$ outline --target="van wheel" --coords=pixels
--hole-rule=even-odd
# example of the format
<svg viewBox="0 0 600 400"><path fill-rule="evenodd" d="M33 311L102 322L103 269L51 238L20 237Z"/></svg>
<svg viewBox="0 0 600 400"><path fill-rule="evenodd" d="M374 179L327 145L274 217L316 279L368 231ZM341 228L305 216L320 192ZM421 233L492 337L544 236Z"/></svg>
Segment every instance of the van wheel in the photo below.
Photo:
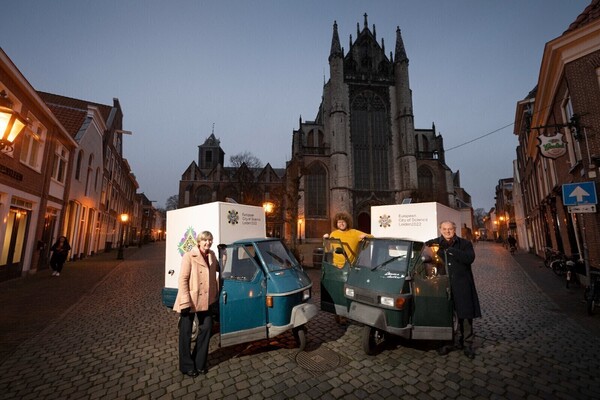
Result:
<svg viewBox="0 0 600 400"><path fill-rule="evenodd" d="M294 338L295 339L298 350L298 351L302 351L305 349L306 343L306 334L307 328L303 325L298 327L297 327L292 330Z"/></svg>
<svg viewBox="0 0 600 400"><path fill-rule="evenodd" d="M385 339L385 332L370 326L364 326L363 329L362 340L362 344L365 354L370 355L374 355L378 347L383 343Z"/></svg>

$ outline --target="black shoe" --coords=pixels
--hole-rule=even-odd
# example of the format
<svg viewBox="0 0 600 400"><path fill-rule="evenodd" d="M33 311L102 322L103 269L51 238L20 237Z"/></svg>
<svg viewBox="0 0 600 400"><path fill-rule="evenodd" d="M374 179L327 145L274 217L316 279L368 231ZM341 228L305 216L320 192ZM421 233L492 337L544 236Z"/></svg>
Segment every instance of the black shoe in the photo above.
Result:
<svg viewBox="0 0 600 400"><path fill-rule="evenodd" d="M208 373L208 369L207 368L203 368L205 369L197 370L197 372L201 375L206 375Z"/></svg>
<svg viewBox="0 0 600 400"><path fill-rule="evenodd" d="M198 376L199 374L199 372L195 370L192 370L188 371L183 373L183 374L193 378Z"/></svg>
<svg viewBox="0 0 600 400"><path fill-rule="evenodd" d="M475 358L475 354L474 350L468 347L464 349L464 354L471 360Z"/></svg>
<svg viewBox="0 0 600 400"><path fill-rule="evenodd" d="M454 350L454 346L443 346L437 349L437 351L438 355L443 356L447 355L449 353Z"/></svg>

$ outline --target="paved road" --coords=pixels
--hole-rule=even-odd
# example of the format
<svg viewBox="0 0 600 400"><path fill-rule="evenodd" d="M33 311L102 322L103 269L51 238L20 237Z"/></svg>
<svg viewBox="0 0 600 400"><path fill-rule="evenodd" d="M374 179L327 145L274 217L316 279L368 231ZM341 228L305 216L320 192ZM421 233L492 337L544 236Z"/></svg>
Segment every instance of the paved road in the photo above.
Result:
<svg viewBox="0 0 600 400"><path fill-rule="evenodd" d="M393 340L382 353L372 357L364 355L360 346L360 326L353 324L339 327L330 315L321 313L309 323L307 352L296 353L291 333L272 340L220 349L215 336L211 341L209 374L193 379L181 376L177 368L177 316L161 305L160 292L163 286L164 242L126 251L124 262L117 262L105 255L68 264L61 278L52 278L47 270L17 283L0 283L0 299L3 305L0 328L21 338L22 344L16 347L3 339L0 363L0 399L180 399L208 398L243 399L313 399L396 399L402 396L424 399L460 398L569 399L600 398L600 339L593 329L584 328L577 316L573 317L535 283L534 273L550 274L536 265L520 266L516 259L529 260L529 254L513 257L499 245L484 242L477 245L477 259L474 268L484 315L477 323L477 358L471 361L460 352L438 357L433 343ZM45 293L79 299L65 306ZM314 298L318 301L318 270L310 269L315 285ZM45 320L44 328L32 328L39 317ZM55 308L53 316L39 315ZM102 272L90 271L94 262ZM527 275L526 268L533 269L533 275ZM586 319L595 322L600 316Z"/></svg>

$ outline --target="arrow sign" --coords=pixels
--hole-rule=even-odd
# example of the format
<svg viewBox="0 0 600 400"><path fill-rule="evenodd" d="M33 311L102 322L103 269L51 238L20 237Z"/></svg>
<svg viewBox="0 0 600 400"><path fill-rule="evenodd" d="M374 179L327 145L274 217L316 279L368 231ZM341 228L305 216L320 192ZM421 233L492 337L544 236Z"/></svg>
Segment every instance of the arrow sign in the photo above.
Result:
<svg viewBox="0 0 600 400"><path fill-rule="evenodd" d="M563 205L568 206L573 206L597 204L597 200L595 182L593 181L586 181L588 182L571 183L562 185Z"/></svg>
<svg viewBox="0 0 600 400"><path fill-rule="evenodd" d="M589 193L582 188L581 186L577 186L571 193L568 197L575 197L578 204L583 202L583 198L589 196Z"/></svg>

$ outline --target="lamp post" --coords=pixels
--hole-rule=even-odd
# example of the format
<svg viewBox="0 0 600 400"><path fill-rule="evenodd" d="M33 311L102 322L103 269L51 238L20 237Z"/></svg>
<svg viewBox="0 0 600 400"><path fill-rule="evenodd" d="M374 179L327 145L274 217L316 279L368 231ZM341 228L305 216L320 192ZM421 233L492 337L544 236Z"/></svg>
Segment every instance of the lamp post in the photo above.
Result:
<svg viewBox="0 0 600 400"><path fill-rule="evenodd" d="M273 203L269 201L265 201L262 205L263 209L265 213L267 222L266 224L267 232L266 232L268 237L272 237L273 235L272 223L268 223L270 218L273 213L275 207L274 203Z"/></svg>
<svg viewBox="0 0 600 400"><path fill-rule="evenodd" d="M120 219L122 227L122 236L120 244L117 255L117 259L119 260L123 260L124 258L123 251L124 247L125 233L125 226L127 222L129 217L128 214L124 213L120 215Z"/></svg>
<svg viewBox="0 0 600 400"><path fill-rule="evenodd" d="M0 92L0 151L12 151L14 141L26 125L26 120L13 110L13 104L7 96L6 92L4 90Z"/></svg>

